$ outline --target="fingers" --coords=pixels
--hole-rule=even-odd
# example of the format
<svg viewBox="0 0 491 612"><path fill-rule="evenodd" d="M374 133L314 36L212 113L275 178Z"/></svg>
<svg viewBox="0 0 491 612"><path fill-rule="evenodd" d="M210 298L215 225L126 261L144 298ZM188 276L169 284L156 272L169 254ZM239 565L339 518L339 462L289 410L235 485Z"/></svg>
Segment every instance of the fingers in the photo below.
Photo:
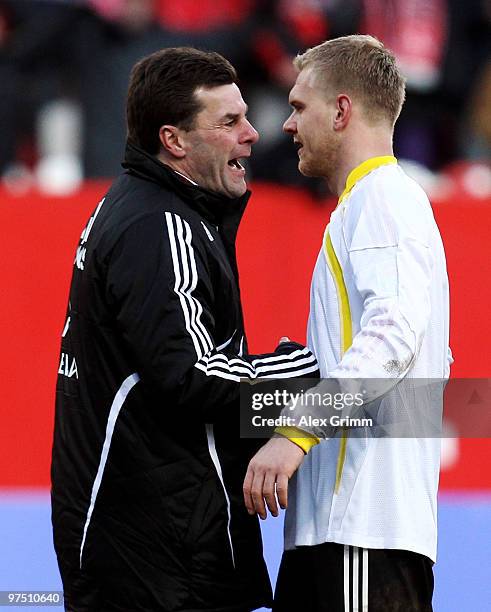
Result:
<svg viewBox="0 0 491 612"><path fill-rule="evenodd" d="M288 477L283 474L279 474L277 478L276 487L276 493L280 507L283 509L286 509L288 500L287 496L288 494Z"/></svg>
<svg viewBox="0 0 491 612"><path fill-rule="evenodd" d="M263 521L267 517L266 504L272 516L277 517L279 513L275 489L276 475L273 471L267 472L256 470L250 464L248 468L244 482L243 489L244 500L248 513L252 515L257 513Z"/></svg>
<svg viewBox="0 0 491 612"><path fill-rule="evenodd" d="M244 501L249 514L253 515L257 513L262 519L266 519L266 511L264 503L263 494L264 473L254 469L254 467L250 462L246 475L243 486Z"/></svg>
<svg viewBox="0 0 491 612"><path fill-rule="evenodd" d="M265 476L264 473L259 472L255 471L251 489L251 495L253 502L254 509L261 519L265 520L267 516L264 501L263 492L263 488Z"/></svg>
<svg viewBox="0 0 491 612"><path fill-rule="evenodd" d="M298 446L282 436L278 436L270 439L256 454L249 463L243 486L244 501L248 512L252 515L256 513L264 520L267 515L267 506L272 516L278 516L279 512L278 505L282 508L287 508L287 496L289 479L298 468L304 457L304 452Z"/></svg>
<svg viewBox="0 0 491 612"><path fill-rule="evenodd" d="M263 488L262 494L265 501L272 516L277 517L278 515L278 508L276 500L275 488L276 476L273 472L267 472L264 479Z"/></svg>
<svg viewBox="0 0 491 612"><path fill-rule="evenodd" d="M284 336L280 338L279 343L280 344L288 342L290 342L290 338L285 336Z"/></svg>
<svg viewBox="0 0 491 612"><path fill-rule="evenodd" d="M254 474L253 470L249 464L243 485L243 490L244 502L248 513L252 515L255 514L254 504L252 498L251 491Z"/></svg>

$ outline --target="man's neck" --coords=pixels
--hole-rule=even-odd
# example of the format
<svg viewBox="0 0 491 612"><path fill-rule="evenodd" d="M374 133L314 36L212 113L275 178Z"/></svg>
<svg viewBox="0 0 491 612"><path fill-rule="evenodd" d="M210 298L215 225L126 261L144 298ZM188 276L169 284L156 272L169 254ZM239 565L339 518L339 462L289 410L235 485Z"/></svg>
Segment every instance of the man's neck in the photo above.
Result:
<svg viewBox="0 0 491 612"><path fill-rule="evenodd" d="M351 142L347 141L343 151L341 149L339 157L340 163L335 173L334 179L330 188L339 197L343 192L346 186L346 182L350 172L362 163L370 158L382 156L393 156L392 135L385 131L382 133L365 134L365 137L359 137Z"/></svg>
<svg viewBox="0 0 491 612"><path fill-rule="evenodd" d="M189 182L191 184L195 186L199 185L191 177L185 168L179 166L170 159L161 154L156 155L161 162L169 167L178 175Z"/></svg>

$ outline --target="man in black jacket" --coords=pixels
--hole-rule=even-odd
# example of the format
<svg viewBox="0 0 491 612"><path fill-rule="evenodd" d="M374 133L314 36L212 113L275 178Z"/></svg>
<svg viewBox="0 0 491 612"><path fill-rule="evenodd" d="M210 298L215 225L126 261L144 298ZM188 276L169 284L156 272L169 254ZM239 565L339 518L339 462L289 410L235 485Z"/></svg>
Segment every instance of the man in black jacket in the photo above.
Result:
<svg viewBox="0 0 491 612"><path fill-rule="evenodd" d="M140 61L132 71L127 103L128 141L123 173L100 202L81 235L75 262L60 357L52 467L52 498L54 537L68 611L144 610L229 612L251 610L271 603L271 591L264 562L257 518L248 515L242 500L242 482L253 448L238 437L239 387L241 379L304 376L318 369L310 350L288 342L269 355L248 355L244 332L235 251L235 235L249 195L240 159L247 158L259 135L246 118L246 106L237 87L235 69L219 54L183 48L162 50Z"/></svg>

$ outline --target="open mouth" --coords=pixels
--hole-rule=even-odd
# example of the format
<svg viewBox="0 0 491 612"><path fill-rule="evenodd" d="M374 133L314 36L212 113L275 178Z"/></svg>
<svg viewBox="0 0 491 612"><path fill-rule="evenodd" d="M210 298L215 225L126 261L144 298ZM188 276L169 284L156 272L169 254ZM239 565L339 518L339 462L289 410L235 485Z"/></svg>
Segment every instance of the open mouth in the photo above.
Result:
<svg viewBox="0 0 491 612"><path fill-rule="evenodd" d="M238 170L245 170L241 163L240 164L239 158L236 158L228 161L228 165L232 168Z"/></svg>
<svg viewBox="0 0 491 612"><path fill-rule="evenodd" d="M302 143L298 141L294 141L294 145L296 148L298 154L303 147L303 145Z"/></svg>

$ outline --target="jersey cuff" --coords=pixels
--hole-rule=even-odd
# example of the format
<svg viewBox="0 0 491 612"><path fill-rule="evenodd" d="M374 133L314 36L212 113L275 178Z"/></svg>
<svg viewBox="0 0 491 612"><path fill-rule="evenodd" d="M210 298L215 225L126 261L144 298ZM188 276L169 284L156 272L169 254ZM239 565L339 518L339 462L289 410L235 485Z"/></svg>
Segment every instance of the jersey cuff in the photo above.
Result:
<svg viewBox="0 0 491 612"><path fill-rule="evenodd" d="M283 427L277 427L274 431L275 433L287 438L303 450L307 455L311 448L320 442L320 438L303 430L296 427L290 427L287 426Z"/></svg>

